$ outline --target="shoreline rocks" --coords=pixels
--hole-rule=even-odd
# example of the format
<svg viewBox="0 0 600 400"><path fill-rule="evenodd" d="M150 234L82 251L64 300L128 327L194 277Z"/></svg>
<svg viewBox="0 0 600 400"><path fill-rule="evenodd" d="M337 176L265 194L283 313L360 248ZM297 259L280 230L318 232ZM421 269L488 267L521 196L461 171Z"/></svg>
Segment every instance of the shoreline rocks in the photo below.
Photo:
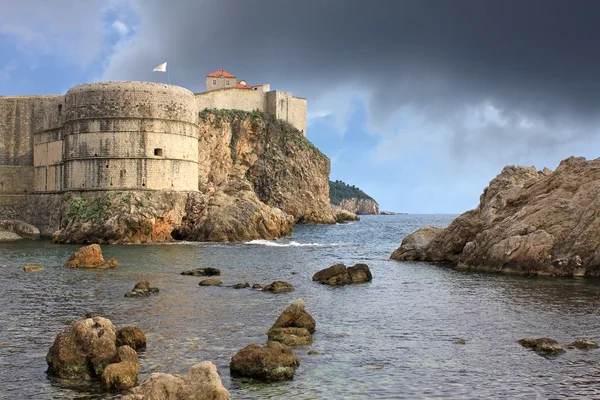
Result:
<svg viewBox="0 0 600 400"><path fill-rule="evenodd" d="M326 284L333 286L367 282L372 280L372 275L367 264L356 264L352 267L346 267L343 263L339 263L333 265L314 274L312 278L313 281L317 281L322 284Z"/></svg>
<svg viewBox="0 0 600 400"><path fill-rule="evenodd" d="M585 339L578 339L570 343L561 345L558 341L550 338L524 338L518 340L517 343L524 347L531 349L540 355L546 356L547 355L557 355L565 352L565 349L578 349L582 350L591 349L595 349L599 347L597 343L593 341Z"/></svg>
<svg viewBox="0 0 600 400"><path fill-rule="evenodd" d="M22 221L10 219L0 219L0 241L5 240L17 240L26 239L35 240L40 239L40 232L38 228L30 224L26 223Z"/></svg>
<svg viewBox="0 0 600 400"><path fill-rule="evenodd" d="M96 244L92 244L81 248L74 253L65 263L64 266L72 268L97 268L101 269L108 268L115 268L117 265L117 259L112 258L106 261L104 259L100 245Z"/></svg>
<svg viewBox="0 0 600 400"><path fill-rule="evenodd" d="M597 239L600 235L600 225L596 216L598 209L596 189L600 182L600 159L590 160L571 157L562 161L554 172L547 169L538 171L533 167L507 166L489 184L484 190L477 208L460 215L446 228L422 228L404 238L400 247L390 257L395 260L415 260L435 262L449 262L461 269L535 276L600 276L600 255L597 251Z"/></svg>

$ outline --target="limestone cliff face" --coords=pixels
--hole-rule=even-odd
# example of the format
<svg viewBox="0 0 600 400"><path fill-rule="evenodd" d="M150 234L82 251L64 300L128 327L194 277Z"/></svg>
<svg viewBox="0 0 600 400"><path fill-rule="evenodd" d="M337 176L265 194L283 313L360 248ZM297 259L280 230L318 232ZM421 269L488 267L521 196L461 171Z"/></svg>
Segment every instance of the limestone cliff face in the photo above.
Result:
<svg viewBox="0 0 600 400"><path fill-rule="evenodd" d="M403 260L449 261L468 269L543 276L547 275L564 276L600 276L600 251L597 246L600 235L600 203L598 199L598 188L600 184L600 159L587 161L583 158L571 157L561 162L554 172L549 170L537 171L533 168L508 166L490 183L481 196L478 207L459 216L445 229L423 228L405 238L400 248L392 254L392 259Z"/></svg>
<svg viewBox="0 0 600 400"><path fill-rule="evenodd" d="M259 200L269 206L274 207L293 217L294 223L335 223L329 202L329 185L328 180L330 169L329 159L316 148L298 131L286 123L258 113L223 111L204 111L201 115L199 149L199 185L201 191L212 190L218 191L232 182L248 182Z"/></svg>
<svg viewBox="0 0 600 400"><path fill-rule="evenodd" d="M368 199L363 199L351 198L349 199L344 199L340 202L339 207L343 209L358 215L379 215L379 205L374 200Z"/></svg>
<svg viewBox="0 0 600 400"><path fill-rule="evenodd" d="M262 114L222 110L201 112L199 150L199 192L154 191L74 192L61 197L60 227L53 235L53 241L63 243L146 243L170 241L174 239L201 241L243 241L255 239L273 239L290 235L293 223L335 223L329 200L329 160L298 131L284 123Z"/></svg>

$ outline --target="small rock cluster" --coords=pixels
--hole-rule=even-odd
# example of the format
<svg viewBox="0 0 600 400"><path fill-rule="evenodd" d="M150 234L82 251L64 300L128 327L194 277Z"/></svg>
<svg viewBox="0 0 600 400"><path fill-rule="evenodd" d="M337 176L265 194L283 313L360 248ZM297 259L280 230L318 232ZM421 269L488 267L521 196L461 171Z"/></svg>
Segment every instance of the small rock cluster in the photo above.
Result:
<svg viewBox="0 0 600 400"><path fill-rule="evenodd" d="M101 317L95 317L78 320L58 334L46 357L49 375L65 379L89 380L100 379L107 390L121 390L133 387L137 382L139 370L139 364L137 352L133 347L140 349L145 347L145 335L139 329L128 327L125 332L118 331L109 319Z"/></svg>
<svg viewBox="0 0 600 400"><path fill-rule="evenodd" d="M181 275L200 276L211 276L220 275L221 273L220 269L212 267L205 267L203 268L199 268L191 270L181 272Z"/></svg>
<svg viewBox="0 0 600 400"><path fill-rule="evenodd" d="M352 267L347 267L342 263L338 263L318 272L313 275L312 280L323 284L327 284L331 286L335 286L349 284L367 282L372 280L372 275L367 264L356 264Z"/></svg>
<svg viewBox="0 0 600 400"><path fill-rule="evenodd" d="M571 349L575 348L580 349L586 349L597 348L599 347L597 343L589 340L581 339L576 340L570 343L561 345L559 342L554 339L548 338L524 338L518 340L517 343L524 347L529 348L541 355L556 355L565 352L565 349Z"/></svg>
<svg viewBox="0 0 600 400"><path fill-rule="evenodd" d="M295 356L290 346L307 345L312 343L312 334L315 330L316 326L315 320L305 311L305 305L303 299L298 299L288 306L275 322L268 332L268 340L265 345L251 344L237 352L232 358L230 364L230 370L232 377L246 377L268 382L289 380L293 379L296 369L300 364L299 358Z"/></svg>

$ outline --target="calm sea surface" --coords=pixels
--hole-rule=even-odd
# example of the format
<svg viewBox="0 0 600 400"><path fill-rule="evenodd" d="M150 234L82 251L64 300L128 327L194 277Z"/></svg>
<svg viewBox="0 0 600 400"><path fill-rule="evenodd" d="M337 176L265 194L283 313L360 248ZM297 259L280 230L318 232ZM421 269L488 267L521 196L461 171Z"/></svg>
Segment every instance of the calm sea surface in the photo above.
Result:
<svg viewBox="0 0 600 400"><path fill-rule="evenodd" d="M186 373L191 366L206 359L215 363L232 399L383 399L600 398L600 350L573 350L554 358L544 358L514 343L518 338L548 336L565 343L579 337L600 341L600 281L584 279L538 279L462 272L435 264L389 261L389 257L405 235L424 225L446 226L454 216L440 215L400 215L392 216L363 216L360 222L344 225L295 227L293 238L276 241L258 241L242 244L210 244L184 243L144 246L103 246L105 257L117 257L120 266L113 270L75 270L61 266L78 246L54 245L45 241L0 243L0 399L64 399L109 398L90 389L73 387L47 378L45 356L57 333L68 324L89 312L109 318L117 327L138 326L146 332L149 346L141 356L140 381L153 372ZM284 308L296 298L305 299L307 311L318 321L313 346L294 348L302 362L293 381L268 385L230 379L228 364L234 354L249 343L265 343L265 333ZM334 288L311 282L312 274L337 262L369 264L374 277L372 283ZM201 277L181 276L180 271L207 266L221 268L224 287L198 287ZM266 284L276 280L290 281L296 288L295 292L276 295L248 289L236 290L228 286L241 282ZM124 298L124 293L145 278L161 292L149 298ZM25 263L41 263L46 271L26 273L21 269ZM311 348L321 352L317 355L306 355ZM463 337L467 344L454 344Z"/></svg>

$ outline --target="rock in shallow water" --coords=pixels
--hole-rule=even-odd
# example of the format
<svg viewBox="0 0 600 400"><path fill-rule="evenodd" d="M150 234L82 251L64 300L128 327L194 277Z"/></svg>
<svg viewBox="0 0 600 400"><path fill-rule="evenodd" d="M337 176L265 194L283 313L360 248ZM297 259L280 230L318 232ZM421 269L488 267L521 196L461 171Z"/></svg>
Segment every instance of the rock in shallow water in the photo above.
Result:
<svg viewBox="0 0 600 400"><path fill-rule="evenodd" d="M123 400L179 400L183 399L192 400L229 400L229 394L222 384L215 365L211 362L205 361L193 366L186 375L182 376L172 375L164 373L153 373L139 386L131 390L129 394L120 398Z"/></svg>
<svg viewBox="0 0 600 400"><path fill-rule="evenodd" d="M367 264L357 264L352 267L346 267L342 262L331 266L314 274L312 278L313 281L317 281L323 284L327 284L333 286L357 283L367 282L372 280L372 275Z"/></svg>
<svg viewBox="0 0 600 400"><path fill-rule="evenodd" d="M159 292L159 289L155 287L150 287L150 282L145 280L137 283L131 292L127 292L123 297L144 297L152 295L150 294L155 294Z"/></svg>
<svg viewBox="0 0 600 400"><path fill-rule="evenodd" d="M126 345L118 347L118 362L114 362L106 366L102 375L102 380L105 386L108 390L119 391L131 388L136 385L139 372L139 363L138 356L135 350L128 346Z"/></svg>
<svg viewBox="0 0 600 400"><path fill-rule="evenodd" d="M293 286L289 283L284 281L275 281L270 284L262 288L262 291L276 293L291 292L295 290Z"/></svg>
<svg viewBox="0 0 600 400"><path fill-rule="evenodd" d="M45 269L39 264L26 264L23 268L24 271L27 272L42 271Z"/></svg>
<svg viewBox="0 0 600 400"><path fill-rule="evenodd" d="M261 381L270 382L289 380L293 379L296 368L300 365L300 361L293 353L290 347L278 342L269 341L266 345L262 346L255 344L248 345L233 356L230 363L230 370L232 377L242 377L253 378Z"/></svg>
<svg viewBox="0 0 600 400"><path fill-rule="evenodd" d="M533 349L537 353L541 355L551 355L563 353L565 351L563 347L556 340L549 338L524 338L517 341L517 342L524 347Z"/></svg>
<svg viewBox="0 0 600 400"><path fill-rule="evenodd" d="M211 267L207 267L203 268L199 268L191 270L181 272L181 275L202 276L211 276L220 275L221 273L220 269L215 268Z"/></svg>
<svg viewBox="0 0 600 400"><path fill-rule="evenodd" d="M199 286L218 286L222 285L222 281L216 278L208 278L201 281L200 280Z"/></svg>
<svg viewBox="0 0 600 400"><path fill-rule="evenodd" d="M146 348L146 336L142 330L136 327L123 327L117 331L116 340L117 346L122 346L126 345L132 348L136 351L138 351Z"/></svg>
<svg viewBox="0 0 600 400"><path fill-rule="evenodd" d="M88 246L83 247L78 250L65 262L65 266L73 268L113 268L117 266L117 259L112 258L107 261L104 260L100 245L97 244L93 244Z"/></svg>

